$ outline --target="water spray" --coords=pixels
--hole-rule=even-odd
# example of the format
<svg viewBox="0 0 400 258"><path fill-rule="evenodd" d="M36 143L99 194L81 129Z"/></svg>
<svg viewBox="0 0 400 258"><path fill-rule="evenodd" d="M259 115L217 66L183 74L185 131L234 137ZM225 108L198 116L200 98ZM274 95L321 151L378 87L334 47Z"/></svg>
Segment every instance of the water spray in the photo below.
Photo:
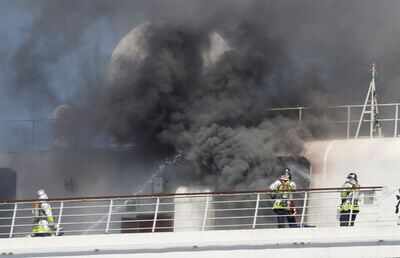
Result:
<svg viewBox="0 0 400 258"><path fill-rule="evenodd" d="M140 189L132 193L132 195L137 195L143 193L149 184L150 185L153 181L154 179L162 174L168 166L174 165L176 164L185 157L183 152L179 150L175 156L171 158L168 158L162 161L155 172L144 182ZM86 230L82 233L82 235L86 234L95 228L100 224L104 222L107 219L108 215L104 215L103 217L99 219L96 223L92 225ZM124 206L120 206L115 208L113 208L113 211L119 212L128 205L128 201L127 200L124 202Z"/></svg>

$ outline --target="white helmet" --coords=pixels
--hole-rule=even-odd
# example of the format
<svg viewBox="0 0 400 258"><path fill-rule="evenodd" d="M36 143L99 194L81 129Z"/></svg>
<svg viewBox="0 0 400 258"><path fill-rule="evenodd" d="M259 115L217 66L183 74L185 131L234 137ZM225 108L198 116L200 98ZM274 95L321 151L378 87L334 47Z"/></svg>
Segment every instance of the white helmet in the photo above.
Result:
<svg viewBox="0 0 400 258"><path fill-rule="evenodd" d="M349 173L346 178L350 180L356 180L354 181L358 182L358 178L356 173L352 172L353 173Z"/></svg>
<svg viewBox="0 0 400 258"><path fill-rule="evenodd" d="M44 190L45 189L39 189L37 192L38 198L41 199L48 199L48 197Z"/></svg>

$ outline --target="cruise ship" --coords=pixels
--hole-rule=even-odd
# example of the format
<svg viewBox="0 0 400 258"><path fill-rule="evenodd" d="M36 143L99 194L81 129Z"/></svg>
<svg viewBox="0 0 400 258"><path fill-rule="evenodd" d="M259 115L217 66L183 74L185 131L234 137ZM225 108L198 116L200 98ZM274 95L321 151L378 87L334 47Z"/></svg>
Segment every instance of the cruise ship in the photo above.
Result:
<svg viewBox="0 0 400 258"><path fill-rule="evenodd" d="M231 257L375 257L381 258L398 257L400 253L400 233L398 219L395 209L400 179L399 171L400 141L398 137L398 103L376 105L388 116L379 118L384 135L377 136L374 127L369 127L370 119L361 120L368 126L355 137L359 120L351 118L361 113L364 105L354 105L331 107L337 111L344 111L345 118L337 121L344 133L342 138L306 142L303 166L307 167L310 184L308 188L298 190L293 194L297 210L295 227L278 228L271 209L273 200L267 186L263 191L214 192L210 189L199 187L181 186L172 194L159 194L160 190L153 190L154 194L139 194L124 196L98 196L50 199L58 230L53 237L31 237L32 221L32 204L38 200L16 199L19 181L23 180L17 172L36 165L37 154L43 162L49 153L34 152L18 154L4 151L1 155L2 165L7 168L1 169L1 190L3 194L0 209L0 253L2 257ZM361 186L360 212L353 227L340 227L338 220L338 207L340 200L341 185L349 172L358 173ZM297 107L292 109L299 114L299 123L306 116L307 108ZM161 187L154 176L151 181L153 188ZM394 116L390 117L391 109Z"/></svg>
<svg viewBox="0 0 400 258"><path fill-rule="evenodd" d="M62 155L57 151L33 151L27 152L3 151L0 156L2 168L0 172L2 200L0 204L0 257L207 257L345 257L392 258L400 256L400 225L395 209L400 181L399 167L400 141L398 130L398 112L400 103L377 104L374 94L374 77L364 104L329 107L330 111L341 114L331 125L342 131L341 137L306 142L304 156L300 158L281 157L287 166L297 168L302 165L303 176L309 183L308 187L295 190L293 199L297 210L294 227L277 228L276 217L272 211L273 196L267 185L263 190L246 191L216 192L207 187L179 186L174 193L165 193L163 179L160 175L165 166L161 167L142 187L150 186L150 194L137 193L130 195L97 196L49 199L57 227L53 237L32 237L32 206L37 200L16 198L34 190L22 186L22 182L35 180L34 175L29 175L29 169L34 167L49 171L54 155ZM357 173L360 183L360 211L353 226L339 227L338 215L341 187L349 172ZM284 108L296 114L299 123L306 118L309 108L305 107ZM108 169L117 169L118 163L108 162ZM69 189L76 187L73 182L67 181L65 186ZM70 160L77 159L80 155L71 155ZM63 158L69 155L62 151ZM117 151L118 155L128 151Z"/></svg>

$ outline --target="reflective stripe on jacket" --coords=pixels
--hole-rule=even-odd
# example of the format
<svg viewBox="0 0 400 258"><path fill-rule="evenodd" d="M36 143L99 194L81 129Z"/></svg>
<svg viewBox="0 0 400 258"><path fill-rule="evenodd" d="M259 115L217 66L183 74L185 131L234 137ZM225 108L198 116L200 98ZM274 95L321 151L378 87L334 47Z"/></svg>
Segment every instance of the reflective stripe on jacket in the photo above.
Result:
<svg viewBox="0 0 400 258"><path fill-rule="evenodd" d="M356 183L352 183L347 181L343 186L343 188L349 188L344 190L340 193L341 201L341 203L339 208L341 212L359 212L359 191L360 190L354 189L359 187L360 186Z"/></svg>
<svg viewBox="0 0 400 258"><path fill-rule="evenodd" d="M49 228L47 220L40 220L37 224L32 227L32 233L47 233L51 234L52 232L53 231Z"/></svg>
<svg viewBox="0 0 400 258"><path fill-rule="evenodd" d="M35 224L32 228L32 233L52 233L52 229L49 226L54 224L54 218L52 215L50 206L44 206L43 203L38 202L33 204L32 215L33 213L33 223ZM45 208L44 210L43 205Z"/></svg>
<svg viewBox="0 0 400 258"><path fill-rule="evenodd" d="M290 209L289 204L290 199L292 199L292 194L289 192L292 192L296 190L296 185L293 181L288 181L288 183L284 184L282 184L279 180L275 182L270 186L270 189L277 193L274 194L275 200L272 208L275 209L285 209L289 210Z"/></svg>

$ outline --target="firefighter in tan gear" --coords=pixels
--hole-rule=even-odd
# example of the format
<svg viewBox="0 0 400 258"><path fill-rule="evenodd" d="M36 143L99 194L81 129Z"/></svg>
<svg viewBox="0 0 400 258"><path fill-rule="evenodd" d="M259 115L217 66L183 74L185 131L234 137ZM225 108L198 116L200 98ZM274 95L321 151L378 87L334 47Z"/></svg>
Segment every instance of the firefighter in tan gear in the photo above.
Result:
<svg viewBox="0 0 400 258"><path fill-rule="evenodd" d="M48 201L48 197L44 190L41 189L37 191L39 201L33 203L33 207L32 211L33 215L33 221L32 236L48 236L55 235L56 229L54 222L54 218L52 214L52 210L50 205Z"/></svg>
<svg viewBox="0 0 400 258"><path fill-rule="evenodd" d="M340 226L354 226L354 222L356 217L360 210L359 207L359 188L360 186L358 182L358 178L356 173L349 173L346 178L346 180L343 186L344 190L340 192L341 203L339 207L340 215L339 221L340 219Z"/></svg>
<svg viewBox="0 0 400 258"><path fill-rule="evenodd" d="M284 228L286 224L290 227L297 227L296 220L295 215L296 217L296 208L293 201L293 193L296 189L296 185L294 181L292 181L292 176L290 172L289 168L286 168L284 174L281 175L278 180L271 184L270 189L274 192L273 197L275 200L273 204L272 210L276 215L278 226L278 228Z"/></svg>

